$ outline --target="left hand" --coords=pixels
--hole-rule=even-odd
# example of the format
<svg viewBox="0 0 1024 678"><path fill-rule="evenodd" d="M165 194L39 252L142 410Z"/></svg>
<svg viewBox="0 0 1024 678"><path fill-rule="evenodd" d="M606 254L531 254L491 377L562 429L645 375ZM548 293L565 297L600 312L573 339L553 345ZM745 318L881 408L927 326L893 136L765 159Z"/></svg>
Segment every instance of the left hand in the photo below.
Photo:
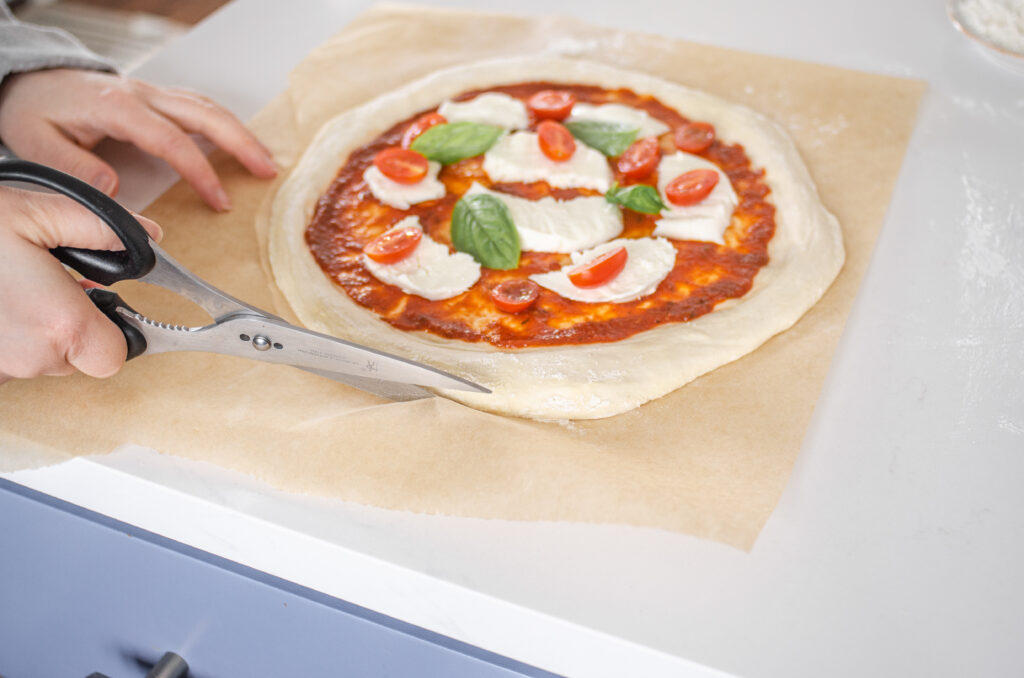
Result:
<svg viewBox="0 0 1024 678"><path fill-rule="evenodd" d="M168 162L212 208L223 212L232 206L214 169L189 134L197 132L234 156L256 177L271 178L278 172L269 152L233 114L206 98L189 91L157 87L137 80L99 72L70 69L52 69L7 76L0 91L0 138L16 155L72 174L110 195L115 195L119 181L115 170L89 150L106 137L130 143Z"/></svg>

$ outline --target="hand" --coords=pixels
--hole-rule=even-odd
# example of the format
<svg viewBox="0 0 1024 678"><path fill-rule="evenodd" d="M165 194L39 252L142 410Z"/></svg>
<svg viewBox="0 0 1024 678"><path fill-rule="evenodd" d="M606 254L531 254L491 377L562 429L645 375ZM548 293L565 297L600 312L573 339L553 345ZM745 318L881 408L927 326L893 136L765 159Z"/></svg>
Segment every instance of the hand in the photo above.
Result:
<svg viewBox="0 0 1024 678"><path fill-rule="evenodd" d="M47 250L58 245L98 249L124 249L113 231L89 211L69 199L60 196L0 187L0 300L0 384L10 378L28 378L44 375L67 375L77 370L95 377L106 377L116 373L126 359L127 346L121 330L96 308L83 292L82 287ZM154 221L136 216L152 238L157 241L163 233Z"/></svg>
<svg viewBox="0 0 1024 678"><path fill-rule="evenodd" d="M109 195L116 194L119 179L113 168L89 151L105 137L131 143L169 163L198 193L207 204L219 211L230 209L231 203L209 161L188 134L199 133L237 158L255 177L272 178L278 171L268 151L230 112L198 94L182 90L156 87L147 83L100 72L69 69L53 69L8 76L0 89L0 138L17 156L60 169L85 181Z"/></svg>

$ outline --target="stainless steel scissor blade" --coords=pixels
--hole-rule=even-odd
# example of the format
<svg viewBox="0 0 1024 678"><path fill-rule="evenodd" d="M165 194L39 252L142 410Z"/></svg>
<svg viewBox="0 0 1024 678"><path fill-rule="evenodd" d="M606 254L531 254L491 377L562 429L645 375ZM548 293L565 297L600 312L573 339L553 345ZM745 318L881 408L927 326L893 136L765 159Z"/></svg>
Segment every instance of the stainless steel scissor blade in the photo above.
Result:
<svg viewBox="0 0 1024 678"><path fill-rule="evenodd" d="M116 233L125 250L106 251L59 247L50 250L54 256L89 279L104 285L123 280L135 279L165 288L197 303L213 317L213 323L200 327L175 326L152 320L132 309L113 292L97 289L87 291L92 301L122 330L128 345L128 359L147 353L174 351L202 351L239 356L274 363L288 364L389 398L406 399L430 395L423 388L455 389L489 393L488 389L439 369L380 351L291 325L284 320L232 297L191 273L150 240L140 223L117 202L85 183L58 170L22 160L0 160L0 181L22 181L46 187L72 198L94 213Z"/></svg>
<svg viewBox="0 0 1024 678"><path fill-rule="evenodd" d="M391 382L437 388L487 392L483 387L439 369L357 344L293 326L279 318L246 311L229 314L206 326L196 327L170 325L153 321L125 306L118 306L117 311L124 320L138 330L146 340L146 354L176 351L197 351L223 354L294 366L325 376L337 375L340 380L358 387L372 386L374 392L402 393L401 389L378 387L377 382ZM428 393L419 389L408 393Z"/></svg>

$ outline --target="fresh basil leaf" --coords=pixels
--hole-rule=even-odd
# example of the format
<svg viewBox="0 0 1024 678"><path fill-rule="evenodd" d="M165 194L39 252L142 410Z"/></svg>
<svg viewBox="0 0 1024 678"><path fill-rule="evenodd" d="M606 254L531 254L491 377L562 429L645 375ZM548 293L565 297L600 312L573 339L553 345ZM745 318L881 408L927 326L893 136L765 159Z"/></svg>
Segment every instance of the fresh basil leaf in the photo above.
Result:
<svg viewBox="0 0 1024 678"><path fill-rule="evenodd" d="M575 137L587 145L610 157L615 157L620 155L631 145L640 130L620 123L592 120L567 121L565 125Z"/></svg>
<svg viewBox="0 0 1024 678"><path fill-rule="evenodd" d="M507 207L501 200L485 193L462 197L454 206L451 227L451 240L456 249L471 255L485 267L500 270L514 269L518 266L521 248L518 233Z"/></svg>
<svg viewBox="0 0 1024 678"><path fill-rule="evenodd" d="M492 146L504 130L500 127L465 121L435 125L424 132L413 141L409 148L424 155L430 160L439 162L446 165L484 153Z"/></svg>
<svg viewBox="0 0 1024 678"><path fill-rule="evenodd" d="M638 184L626 187L621 187L615 184L605 193L605 199L612 203L620 205L634 211L646 214L657 214L668 207L662 201L658 192L652 185Z"/></svg>

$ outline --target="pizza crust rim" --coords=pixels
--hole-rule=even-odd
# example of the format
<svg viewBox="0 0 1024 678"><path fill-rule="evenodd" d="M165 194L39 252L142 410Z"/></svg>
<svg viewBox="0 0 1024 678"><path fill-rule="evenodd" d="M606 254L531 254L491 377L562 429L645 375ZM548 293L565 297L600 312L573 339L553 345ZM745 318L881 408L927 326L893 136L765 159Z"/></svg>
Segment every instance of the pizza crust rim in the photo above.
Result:
<svg viewBox="0 0 1024 678"><path fill-rule="evenodd" d="M481 410L536 419L595 419L620 414L677 389L701 375L750 353L770 338L792 326L820 299L841 270L845 257L839 221L822 205L809 173L790 137L774 122L753 110L654 76L584 60L549 57L522 57L479 62L438 71L336 116L323 126L269 203L269 258L275 281L298 318L307 327L438 367L489 387L491 395L440 389L439 394ZM486 344L447 339L423 332L398 331L355 302L320 269L305 241L305 232L317 203L351 152L390 128L393 124L467 90L539 80L628 89L653 96L689 118L712 123L723 141L742 144L754 168L764 168L775 210L776 232L769 244L769 263L758 272L751 290L741 298L720 303L714 311L689 322L667 324L612 343L501 350Z"/></svg>

